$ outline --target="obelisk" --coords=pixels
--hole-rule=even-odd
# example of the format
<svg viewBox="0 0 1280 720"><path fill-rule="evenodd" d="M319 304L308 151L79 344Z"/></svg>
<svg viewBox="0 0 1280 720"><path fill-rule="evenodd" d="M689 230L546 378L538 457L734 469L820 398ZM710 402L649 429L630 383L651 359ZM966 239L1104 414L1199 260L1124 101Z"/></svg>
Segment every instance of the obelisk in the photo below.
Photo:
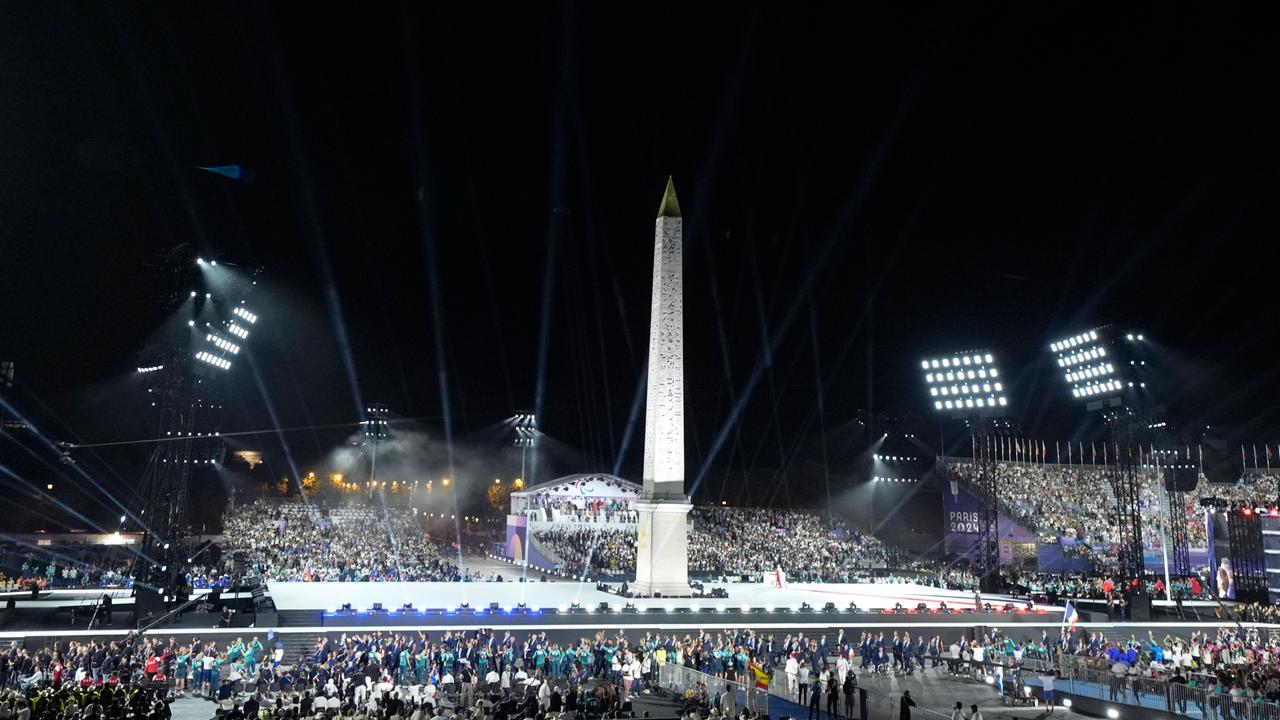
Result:
<svg viewBox="0 0 1280 720"><path fill-rule="evenodd" d="M682 263L682 219L673 181L669 178L656 220L648 368L643 479L643 496L638 500L637 569L633 592L643 596L686 596L690 594L688 578L687 515L691 507L684 490L684 413Z"/></svg>

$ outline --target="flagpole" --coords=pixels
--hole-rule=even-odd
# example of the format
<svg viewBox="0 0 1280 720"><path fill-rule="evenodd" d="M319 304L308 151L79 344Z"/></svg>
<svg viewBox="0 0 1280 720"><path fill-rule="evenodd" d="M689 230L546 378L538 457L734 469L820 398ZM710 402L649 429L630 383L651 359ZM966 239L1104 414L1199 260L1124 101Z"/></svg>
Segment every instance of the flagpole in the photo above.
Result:
<svg viewBox="0 0 1280 720"><path fill-rule="evenodd" d="M1172 603L1171 586L1171 578L1169 566L1168 545L1166 530L1166 520L1162 518L1160 524L1161 541L1165 582L1166 600ZM1164 493L1166 508L1165 517L1179 521L1173 514L1173 505L1170 491ZM1155 456L1156 477L1162 477L1160 470L1160 456ZM1185 517L1185 507L1181 511ZM1184 516L1181 521L1186 522Z"/></svg>

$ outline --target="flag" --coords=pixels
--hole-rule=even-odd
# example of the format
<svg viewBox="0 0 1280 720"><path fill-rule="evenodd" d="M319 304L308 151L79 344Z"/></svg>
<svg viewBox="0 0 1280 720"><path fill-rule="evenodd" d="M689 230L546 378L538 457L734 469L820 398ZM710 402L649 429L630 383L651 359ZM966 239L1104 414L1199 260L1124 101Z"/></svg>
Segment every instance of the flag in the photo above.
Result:
<svg viewBox="0 0 1280 720"><path fill-rule="evenodd" d="M1069 626L1072 631L1074 631L1079 620L1079 616L1072 602L1068 600L1065 607L1062 622L1062 626L1065 627Z"/></svg>
<svg viewBox="0 0 1280 720"><path fill-rule="evenodd" d="M1266 465L1267 469L1270 470L1271 464L1272 451L1269 445L1264 445L1265 449Z"/></svg>
<svg viewBox="0 0 1280 720"><path fill-rule="evenodd" d="M774 578L775 587L782 589L786 588L785 581L785 574L779 565L775 570L773 574Z"/></svg>
<svg viewBox="0 0 1280 720"><path fill-rule="evenodd" d="M1258 461L1258 457L1256 447L1256 443L1251 447L1253 448L1254 464L1254 468L1257 469L1259 465Z"/></svg>
<svg viewBox="0 0 1280 720"><path fill-rule="evenodd" d="M769 685L769 675L753 660L749 662L749 669L754 679L755 686L759 689L768 691Z"/></svg>
<svg viewBox="0 0 1280 720"><path fill-rule="evenodd" d="M1061 459L1060 450L1060 441L1055 441L1055 460L1057 464L1060 464Z"/></svg>
<svg viewBox="0 0 1280 720"><path fill-rule="evenodd" d="M1091 440L1091 445L1092 463L1096 465L1096 447L1095 443Z"/></svg>
<svg viewBox="0 0 1280 720"><path fill-rule="evenodd" d="M1247 466L1247 459L1246 455L1245 450L1242 443L1241 448L1242 468Z"/></svg>
<svg viewBox="0 0 1280 720"><path fill-rule="evenodd" d="M239 180L252 183L256 173L251 169L245 168L239 165L225 165L223 166L193 166L197 169L204 170L213 173L235 180Z"/></svg>

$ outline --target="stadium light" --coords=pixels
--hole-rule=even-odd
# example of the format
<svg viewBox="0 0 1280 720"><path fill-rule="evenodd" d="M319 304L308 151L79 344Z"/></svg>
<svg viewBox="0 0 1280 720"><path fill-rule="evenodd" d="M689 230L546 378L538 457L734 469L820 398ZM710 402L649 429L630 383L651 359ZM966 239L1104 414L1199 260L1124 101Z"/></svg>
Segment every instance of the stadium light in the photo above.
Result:
<svg viewBox="0 0 1280 720"><path fill-rule="evenodd" d="M1103 326L1058 340L1049 344L1062 377L1069 385L1073 398L1084 400L1093 407L1099 404L1118 405L1126 389L1134 387L1135 375L1141 373L1147 363L1135 360L1133 341L1143 337L1130 332L1120 333L1112 326Z"/></svg>
<svg viewBox="0 0 1280 720"><path fill-rule="evenodd" d="M222 350L236 354L240 351L240 346L225 339L217 335L211 334L207 334L206 340L212 343L217 347Z"/></svg>
<svg viewBox="0 0 1280 720"><path fill-rule="evenodd" d="M145 374L155 372L163 369L164 365L155 365L157 366L139 367L137 369L138 374Z"/></svg>
<svg viewBox="0 0 1280 720"><path fill-rule="evenodd" d="M921 366L929 395L935 411L956 414L1002 415L1009 402L1003 377L992 353L985 351L970 351L921 360Z"/></svg>
<svg viewBox="0 0 1280 720"><path fill-rule="evenodd" d="M241 339L247 339L248 335L248 330L233 321L228 323L228 331L233 335Z"/></svg>
<svg viewBox="0 0 1280 720"><path fill-rule="evenodd" d="M257 315L243 307L238 306L233 309L233 314L243 319L251 324L255 324L258 317Z"/></svg>
<svg viewBox="0 0 1280 720"><path fill-rule="evenodd" d="M225 359L204 351L200 351L195 354L196 359L224 370L229 370L231 366L231 362Z"/></svg>

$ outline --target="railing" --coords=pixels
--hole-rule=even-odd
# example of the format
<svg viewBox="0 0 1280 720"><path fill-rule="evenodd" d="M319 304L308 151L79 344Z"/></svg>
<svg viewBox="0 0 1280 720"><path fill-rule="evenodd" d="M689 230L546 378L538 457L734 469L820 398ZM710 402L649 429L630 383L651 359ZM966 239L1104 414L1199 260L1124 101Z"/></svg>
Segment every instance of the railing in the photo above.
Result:
<svg viewBox="0 0 1280 720"><path fill-rule="evenodd" d="M769 691L749 684L740 683L704 673L675 663L667 663L659 668L658 679L659 686L674 693L678 696L684 696L689 691L697 692L699 684L705 686L710 702L714 703L728 689L732 689L735 699L735 708L739 710L745 708L764 715L769 715Z"/></svg>
<svg viewBox="0 0 1280 720"><path fill-rule="evenodd" d="M1096 669L1077 668L1070 677L1055 678L1055 691L1102 701L1171 712L1203 720L1280 720L1280 704L1250 700L1244 697L1234 698L1227 693L1218 693L1209 688L1188 686L1157 679L1127 676ZM1028 679L1028 684L1039 682Z"/></svg>
<svg viewBox="0 0 1280 720"><path fill-rule="evenodd" d="M528 512L526 516L530 526L575 527L593 528L604 527L630 527L638 524L638 520L633 513L611 513L592 516L588 515L579 516L563 514L555 511L549 519L542 510Z"/></svg>
<svg viewBox="0 0 1280 720"><path fill-rule="evenodd" d="M841 717L869 720L897 720L900 716L902 696L892 694L880 688L860 684L852 703L853 711L849 712L850 706L841 686L838 707L841 712L836 713ZM787 679L778 679L782 675L775 666L770 672L769 693L788 702L799 704L798 692L799 686L794 690L789 687ZM914 699L915 705L911 707L910 717L917 719L922 718L950 720L951 712L937 710L923 706L921 699ZM824 697L820 701L820 707L826 709L826 701Z"/></svg>
<svg viewBox="0 0 1280 720"><path fill-rule="evenodd" d="M1040 686L1039 675L1051 670L1057 673L1054 682L1055 691L1106 702L1172 712L1203 720L1280 720L1280 704L1243 697L1232 698L1229 693L1214 691L1215 677L1208 674L1194 674L1190 677L1199 687L1170 682L1165 679L1128 675L1119 675L1098 664L1098 659L1062 654L1053 660L1026 656L1016 665L1011 657L994 652L988 656L982 666L1021 670L1021 683L1030 686ZM987 672L970 661L970 670L976 673Z"/></svg>

